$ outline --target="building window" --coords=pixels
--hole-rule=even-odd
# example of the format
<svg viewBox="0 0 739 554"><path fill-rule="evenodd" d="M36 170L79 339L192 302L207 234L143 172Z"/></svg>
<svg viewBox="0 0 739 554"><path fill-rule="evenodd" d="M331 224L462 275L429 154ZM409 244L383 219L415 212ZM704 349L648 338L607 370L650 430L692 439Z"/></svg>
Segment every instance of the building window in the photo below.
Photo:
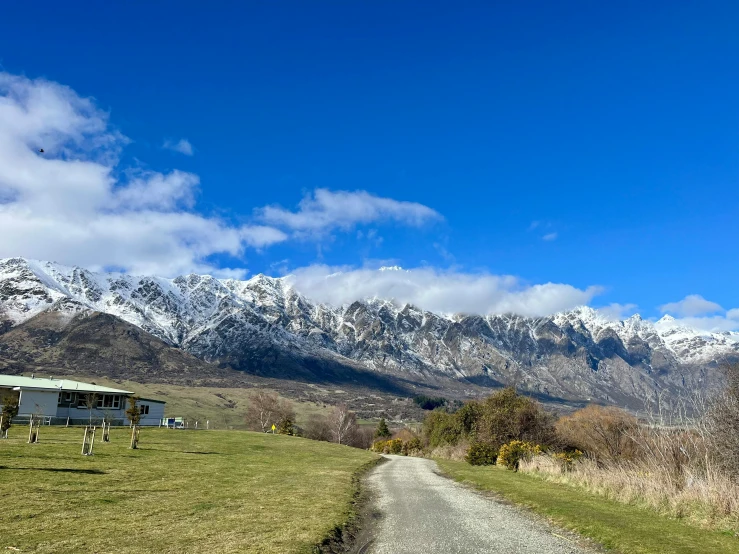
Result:
<svg viewBox="0 0 739 554"><path fill-rule="evenodd" d="M114 397L113 395L112 407L115 409L119 409L120 407L120 397L119 395L115 395Z"/></svg>
<svg viewBox="0 0 739 554"><path fill-rule="evenodd" d="M141 415L148 415L149 413L149 405L141 405L140 407L140 411Z"/></svg>
<svg viewBox="0 0 739 554"><path fill-rule="evenodd" d="M73 402L74 397L74 393L69 392L65 392L64 395L64 402L71 403Z"/></svg>
<svg viewBox="0 0 739 554"><path fill-rule="evenodd" d="M62 404L62 392L59 392L58 399L58 406L61 406Z"/></svg>

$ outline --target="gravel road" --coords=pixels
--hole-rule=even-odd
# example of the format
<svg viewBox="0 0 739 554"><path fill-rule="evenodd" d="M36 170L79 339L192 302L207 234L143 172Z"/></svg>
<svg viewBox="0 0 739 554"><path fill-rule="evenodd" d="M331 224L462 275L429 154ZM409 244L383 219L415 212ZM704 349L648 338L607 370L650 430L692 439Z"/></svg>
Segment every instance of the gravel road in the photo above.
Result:
<svg viewBox="0 0 739 554"><path fill-rule="evenodd" d="M436 463L427 459L398 456L387 456L389 461L377 467L367 478L376 500L376 508L382 515L374 532L371 543L359 550L363 553L382 554L404 554L411 553L476 554L501 553L592 554L592 551L582 548L566 538L554 535L555 529L516 508L485 497L437 474Z"/></svg>

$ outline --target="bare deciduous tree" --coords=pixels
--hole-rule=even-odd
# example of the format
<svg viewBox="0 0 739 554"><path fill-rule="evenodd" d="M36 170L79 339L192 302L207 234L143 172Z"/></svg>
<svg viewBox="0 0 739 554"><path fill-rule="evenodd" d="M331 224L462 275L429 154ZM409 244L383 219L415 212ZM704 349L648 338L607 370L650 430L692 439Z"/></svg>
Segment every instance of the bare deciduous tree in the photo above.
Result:
<svg viewBox="0 0 739 554"><path fill-rule="evenodd" d="M328 420L325 416L314 414L308 418L303 430L303 436L309 439L328 442L332 442L332 432Z"/></svg>
<svg viewBox="0 0 739 554"><path fill-rule="evenodd" d="M350 411L345 404L340 404L335 407L328 418L329 425L334 441L340 444L349 444L351 438L357 429L356 413Z"/></svg>
<svg viewBox="0 0 739 554"><path fill-rule="evenodd" d="M84 396L84 406L88 409L89 415L89 425L92 426L92 414L93 410L97 407L99 397L97 393L89 393Z"/></svg>
<svg viewBox="0 0 739 554"><path fill-rule="evenodd" d="M247 425L263 432L268 432L273 424L277 426L280 424L289 420L294 423L295 419L295 414L292 403L286 400L280 399L275 393L263 390L259 390L252 393L249 397L249 402L247 407L246 420Z"/></svg>
<svg viewBox="0 0 739 554"><path fill-rule="evenodd" d="M247 408L246 419L247 424L266 433L274 421L279 402L277 395L271 392L258 390L249 395L249 400Z"/></svg>

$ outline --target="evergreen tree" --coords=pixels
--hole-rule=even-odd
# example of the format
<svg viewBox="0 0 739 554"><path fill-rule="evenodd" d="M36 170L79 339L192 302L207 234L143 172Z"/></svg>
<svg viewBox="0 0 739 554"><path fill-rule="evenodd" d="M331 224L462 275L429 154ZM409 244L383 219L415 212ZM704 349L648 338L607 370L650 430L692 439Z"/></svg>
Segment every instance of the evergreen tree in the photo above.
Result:
<svg viewBox="0 0 739 554"><path fill-rule="evenodd" d="M289 416L285 416L278 422L277 429L277 434L290 435L295 435L295 431L293 418Z"/></svg>
<svg viewBox="0 0 739 554"><path fill-rule="evenodd" d="M388 427L384 418L379 421L377 428L375 432L375 437L380 438L386 439L391 437L391 433Z"/></svg>

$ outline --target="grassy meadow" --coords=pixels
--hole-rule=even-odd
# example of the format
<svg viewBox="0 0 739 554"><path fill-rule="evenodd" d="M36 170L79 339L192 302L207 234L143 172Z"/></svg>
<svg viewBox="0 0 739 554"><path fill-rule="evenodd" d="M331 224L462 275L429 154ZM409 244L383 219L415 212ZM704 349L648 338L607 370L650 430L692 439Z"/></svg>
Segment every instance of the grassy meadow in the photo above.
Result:
<svg viewBox="0 0 739 554"><path fill-rule="evenodd" d="M14 425L7 440L0 440L0 551L47 553L176 553L201 552L306 553L350 517L354 490L353 475L377 456L368 452L338 445L285 436L236 431L203 431L142 428L139 451L128 450L130 431L126 428L111 430L111 443L102 443L98 432L93 457L80 456L83 428L41 427L39 444L26 444L28 428Z"/></svg>
<svg viewBox="0 0 739 554"><path fill-rule="evenodd" d="M678 520L659 515L649 508L625 504L585 491L581 488L547 481L534 476L515 472L496 466L472 466L464 462L438 459L441 470L456 480L483 490L496 493L510 501L528 508L561 526L575 531L623 554L726 554L739 553L739 540L734 533L700 529Z"/></svg>

